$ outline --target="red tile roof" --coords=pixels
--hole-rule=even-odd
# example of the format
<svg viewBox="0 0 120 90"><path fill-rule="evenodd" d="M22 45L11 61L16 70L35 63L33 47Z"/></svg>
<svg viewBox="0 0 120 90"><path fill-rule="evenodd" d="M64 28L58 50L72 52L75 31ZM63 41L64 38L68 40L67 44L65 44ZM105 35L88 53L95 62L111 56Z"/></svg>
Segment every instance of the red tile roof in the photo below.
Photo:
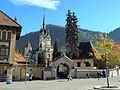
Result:
<svg viewBox="0 0 120 90"><path fill-rule="evenodd" d="M4 13L5 12L0 11L0 25L12 26L21 27L17 22Z"/></svg>
<svg viewBox="0 0 120 90"><path fill-rule="evenodd" d="M17 51L15 51L15 60L18 62L26 62L26 58L20 53Z"/></svg>
<svg viewBox="0 0 120 90"><path fill-rule="evenodd" d="M17 33L17 39L19 39L22 27L21 25L20 25L14 20L7 15L3 12L0 10L0 26L6 26L10 27L14 27L18 30L16 31Z"/></svg>

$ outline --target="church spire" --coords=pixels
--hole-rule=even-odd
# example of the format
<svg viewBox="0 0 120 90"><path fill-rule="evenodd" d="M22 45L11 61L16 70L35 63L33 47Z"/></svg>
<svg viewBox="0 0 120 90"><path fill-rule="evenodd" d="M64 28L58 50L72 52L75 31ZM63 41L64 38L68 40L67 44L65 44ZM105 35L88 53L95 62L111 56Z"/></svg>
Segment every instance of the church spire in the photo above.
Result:
<svg viewBox="0 0 120 90"><path fill-rule="evenodd" d="M43 21L43 29L42 27L44 34L46 34L46 30L45 19L45 8L44 10Z"/></svg>
<svg viewBox="0 0 120 90"><path fill-rule="evenodd" d="M45 31L45 15L44 13L43 20L43 28Z"/></svg>

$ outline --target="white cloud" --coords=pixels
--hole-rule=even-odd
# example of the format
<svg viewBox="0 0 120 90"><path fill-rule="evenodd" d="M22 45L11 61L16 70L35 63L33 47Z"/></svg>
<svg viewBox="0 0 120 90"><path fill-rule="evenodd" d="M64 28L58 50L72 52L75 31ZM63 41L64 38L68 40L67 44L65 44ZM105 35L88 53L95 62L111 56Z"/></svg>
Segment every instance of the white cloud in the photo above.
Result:
<svg viewBox="0 0 120 90"><path fill-rule="evenodd" d="M57 5L58 7L60 3L60 0L10 0L13 4L18 5L24 4L27 5L32 5L36 6L50 9L55 10L57 9Z"/></svg>

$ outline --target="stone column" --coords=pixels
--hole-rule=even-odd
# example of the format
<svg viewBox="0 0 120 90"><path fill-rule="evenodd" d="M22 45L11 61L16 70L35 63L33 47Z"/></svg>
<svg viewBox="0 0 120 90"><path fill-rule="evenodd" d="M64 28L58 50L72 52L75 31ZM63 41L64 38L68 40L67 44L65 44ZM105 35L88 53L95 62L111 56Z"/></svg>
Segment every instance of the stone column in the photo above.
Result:
<svg viewBox="0 0 120 90"><path fill-rule="evenodd" d="M11 84L12 82L12 73L13 69L11 65L10 65L7 70L7 73L6 84Z"/></svg>

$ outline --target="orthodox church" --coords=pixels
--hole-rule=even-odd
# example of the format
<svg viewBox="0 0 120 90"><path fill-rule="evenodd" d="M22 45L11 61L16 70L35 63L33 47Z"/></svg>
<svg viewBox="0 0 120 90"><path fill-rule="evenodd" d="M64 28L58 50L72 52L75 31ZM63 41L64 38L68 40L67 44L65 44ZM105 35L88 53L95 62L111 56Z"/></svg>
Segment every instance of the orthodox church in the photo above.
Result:
<svg viewBox="0 0 120 90"><path fill-rule="evenodd" d="M39 48L37 49L38 50L33 53L32 52L32 48L30 42L29 43L29 39L25 48L25 54L26 56L26 52L30 58L29 59L33 60L33 65L35 66L39 66L38 59L38 55L43 52L45 53L46 58L45 63L45 67L51 66L52 58L52 54L53 50L51 44L51 37L49 32L46 28L45 19L45 14L43 17L43 23L42 28L39 33Z"/></svg>

